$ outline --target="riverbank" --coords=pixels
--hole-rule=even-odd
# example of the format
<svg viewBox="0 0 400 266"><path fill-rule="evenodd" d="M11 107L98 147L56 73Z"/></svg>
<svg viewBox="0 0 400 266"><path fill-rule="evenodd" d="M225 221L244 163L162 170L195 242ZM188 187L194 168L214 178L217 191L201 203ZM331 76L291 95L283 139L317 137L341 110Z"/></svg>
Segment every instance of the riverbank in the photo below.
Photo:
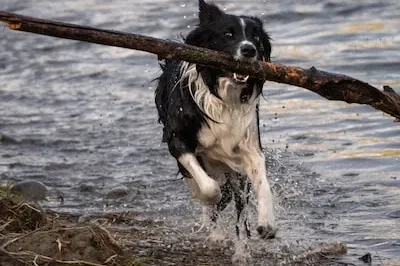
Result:
<svg viewBox="0 0 400 266"><path fill-rule="evenodd" d="M135 218L135 214L130 212L116 213L106 213L83 217L75 215L62 214L49 210L44 210L39 206L26 202L20 197L11 193L7 187L0 188L0 260L2 266L37 265L89 265L93 266L108 265L136 265L231 265L232 247L218 248L207 248L204 243L202 234L194 234L189 237L183 235L161 222L156 222L148 220L142 221ZM345 246L337 243L321 246L315 249L309 249L297 254L282 251L277 253L265 251L264 253L253 253L252 257L280 265L321 265L328 262L334 262L335 258L346 252ZM168 235L175 234L175 240L171 241Z"/></svg>

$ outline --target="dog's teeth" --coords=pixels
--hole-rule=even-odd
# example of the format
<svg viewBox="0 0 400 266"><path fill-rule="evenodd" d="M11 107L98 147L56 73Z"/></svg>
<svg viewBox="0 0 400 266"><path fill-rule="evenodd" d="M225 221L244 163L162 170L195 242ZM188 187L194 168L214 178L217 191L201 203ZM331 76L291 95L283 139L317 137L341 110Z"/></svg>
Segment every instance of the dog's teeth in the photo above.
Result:
<svg viewBox="0 0 400 266"><path fill-rule="evenodd" d="M249 76L250 75L245 76L240 74L234 73L233 74L233 79L237 82L241 83L245 83L248 80Z"/></svg>

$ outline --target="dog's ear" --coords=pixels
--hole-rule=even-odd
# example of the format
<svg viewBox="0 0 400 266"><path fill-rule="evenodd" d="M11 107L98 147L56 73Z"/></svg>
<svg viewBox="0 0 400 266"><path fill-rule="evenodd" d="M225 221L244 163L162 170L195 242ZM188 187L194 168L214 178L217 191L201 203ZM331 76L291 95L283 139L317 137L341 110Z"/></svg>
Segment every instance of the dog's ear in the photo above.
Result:
<svg viewBox="0 0 400 266"><path fill-rule="evenodd" d="M263 23L260 19L256 17L252 17L252 19L256 21L257 24L259 24L261 33L260 38L261 47L260 48L261 56L263 61L267 61L270 62L271 58L271 52L272 48L271 46L270 39L271 39L266 31L264 31L263 27Z"/></svg>
<svg viewBox="0 0 400 266"><path fill-rule="evenodd" d="M271 60L271 54L272 46L271 48L270 38L268 34L264 31L263 31L261 35L261 36L260 40L262 45L262 49L261 50L263 62L264 61L270 62Z"/></svg>
<svg viewBox="0 0 400 266"><path fill-rule="evenodd" d="M215 21L216 19L224 14L224 12L219 9L216 5L212 4L208 4L203 0L199 0L199 16L200 24L211 22Z"/></svg>

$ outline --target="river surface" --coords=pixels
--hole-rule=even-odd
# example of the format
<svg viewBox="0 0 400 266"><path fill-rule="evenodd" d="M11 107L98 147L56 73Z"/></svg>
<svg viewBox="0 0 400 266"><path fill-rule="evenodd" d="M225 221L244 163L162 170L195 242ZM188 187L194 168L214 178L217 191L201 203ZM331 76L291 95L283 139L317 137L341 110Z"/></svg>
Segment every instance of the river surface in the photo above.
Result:
<svg viewBox="0 0 400 266"><path fill-rule="evenodd" d="M155 84L152 80L160 74L156 56L136 51L11 31L2 26L0 32L0 183L27 179L40 180L51 188L53 195L64 194L65 201L62 206L54 199L44 205L50 208L83 215L107 211L133 211L140 217L164 221L182 230L201 222L200 205L189 198L187 189L177 173L175 162L168 154L166 145L161 143L161 127L158 123L153 98ZM388 261L400 261L400 126L394 119L371 107L326 100L302 88L267 82L260 110L262 141L266 151L270 179L274 187L280 231L277 237L293 246L319 241L328 243L340 240L348 246L348 255L342 260L359 265L358 257L370 251L375 266ZM223 9L233 13L260 16L273 40L272 61L308 68L312 66L328 71L341 73L360 79L380 88L388 84L400 93L400 0L362 1L262 0L256 1L216 1ZM0 10L67 22L178 40L197 24L197 1L142 0L138 1L75 0L63 1L36 0L0 0ZM233 220L234 214L228 211L224 219Z"/></svg>

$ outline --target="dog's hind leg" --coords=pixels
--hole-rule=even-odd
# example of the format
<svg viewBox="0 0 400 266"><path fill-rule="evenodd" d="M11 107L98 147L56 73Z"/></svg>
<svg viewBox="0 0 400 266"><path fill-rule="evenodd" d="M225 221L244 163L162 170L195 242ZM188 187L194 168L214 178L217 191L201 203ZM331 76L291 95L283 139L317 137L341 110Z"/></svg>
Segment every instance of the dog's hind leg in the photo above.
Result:
<svg viewBox="0 0 400 266"><path fill-rule="evenodd" d="M247 215L243 213L244 209L248 206L250 187L250 183L247 179L247 177L238 174L236 181L233 186L233 190L236 210L237 217L236 224L236 233L237 237L234 248L235 252L232 256L232 265L253 265L251 253L248 244L248 238L250 238L250 231L249 226L247 220ZM242 219L244 224L245 237L241 238L241 225Z"/></svg>
<svg viewBox="0 0 400 266"><path fill-rule="evenodd" d="M251 184L242 176L241 177L238 173L237 181L233 189L235 204L237 217L236 224L235 229L236 227L236 234L239 240L240 238L240 226L242 215L244 208L248 206L249 201ZM250 228L248 223L247 216L246 215L243 219L244 228L247 238L250 238L251 234L250 232Z"/></svg>
<svg viewBox="0 0 400 266"><path fill-rule="evenodd" d="M211 214L211 221L215 222L216 224L218 217L219 213L223 211L228 205L231 202L232 198L232 186L229 181L228 183L227 181L221 188L222 197L220 202L217 204L216 208L214 208L212 213Z"/></svg>
<svg viewBox="0 0 400 266"><path fill-rule="evenodd" d="M246 206L249 206L250 194L251 188L251 184L250 182L246 182L246 196L245 198ZM248 221L248 217L246 216L243 222L244 222L244 226L247 237L249 238L251 237L250 226Z"/></svg>

